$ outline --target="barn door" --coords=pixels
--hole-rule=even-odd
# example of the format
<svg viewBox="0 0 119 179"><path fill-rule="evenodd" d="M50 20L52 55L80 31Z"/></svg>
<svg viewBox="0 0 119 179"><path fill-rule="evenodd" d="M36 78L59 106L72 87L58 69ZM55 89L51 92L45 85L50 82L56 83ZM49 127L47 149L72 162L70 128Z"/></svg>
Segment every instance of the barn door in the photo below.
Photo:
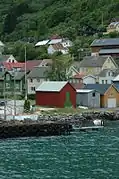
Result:
<svg viewBox="0 0 119 179"><path fill-rule="evenodd" d="M64 102L64 107L71 107L72 105L72 103L70 97L70 92L66 92L65 103Z"/></svg>

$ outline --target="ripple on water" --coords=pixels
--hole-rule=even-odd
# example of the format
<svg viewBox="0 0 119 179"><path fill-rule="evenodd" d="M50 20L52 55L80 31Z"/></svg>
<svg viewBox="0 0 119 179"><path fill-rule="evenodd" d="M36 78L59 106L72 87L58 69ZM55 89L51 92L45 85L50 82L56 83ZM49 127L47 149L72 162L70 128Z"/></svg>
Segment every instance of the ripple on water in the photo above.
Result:
<svg viewBox="0 0 119 179"><path fill-rule="evenodd" d="M119 145L119 128L114 126L109 128L107 128L101 131L85 133L79 133L72 135L68 136L32 138L21 139L0 141L0 179L35 179L95 179L112 179L110 178L118 179L119 173L119 157L118 153Z"/></svg>

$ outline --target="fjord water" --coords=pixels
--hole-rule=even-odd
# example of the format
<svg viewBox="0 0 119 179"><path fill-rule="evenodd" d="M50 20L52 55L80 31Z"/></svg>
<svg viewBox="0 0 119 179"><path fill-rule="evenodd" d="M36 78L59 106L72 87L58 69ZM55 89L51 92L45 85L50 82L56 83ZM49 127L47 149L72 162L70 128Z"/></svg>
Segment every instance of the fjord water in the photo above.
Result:
<svg viewBox="0 0 119 179"><path fill-rule="evenodd" d="M18 139L0 140L0 179L118 179L119 177L119 122L114 122L102 130L93 132L82 132L73 134L69 136L47 137L32 138Z"/></svg>

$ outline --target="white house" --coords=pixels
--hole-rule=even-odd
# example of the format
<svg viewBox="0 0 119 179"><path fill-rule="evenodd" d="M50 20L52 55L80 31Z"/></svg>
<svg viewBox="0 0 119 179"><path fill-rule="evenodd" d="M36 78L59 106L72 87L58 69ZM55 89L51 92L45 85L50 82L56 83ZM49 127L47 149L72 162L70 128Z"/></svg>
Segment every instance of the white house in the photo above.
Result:
<svg viewBox="0 0 119 179"><path fill-rule="evenodd" d="M97 80L97 77L93 75L89 75L91 74L84 76L82 79L84 84L96 84Z"/></svg>
<svg viewBox="0 0 119 179"><path fill-rule="evenodd" d="M50 69L50 67L42 66L37 67L39 66L35 67L34 67L32 71L27 75L27 86L28 94L35 94L35 90L41 83L45 81L49 81L48 77L48 73Z"/></svg>
<svg viewBox="0 0 119 179"><path fill-rule="evenodd" d="M8 55L3 55L0 57L2 61L9 63L17 63L17 60L15 58L12 54Z"/></svg>
<svg viewBox="0 0 119 179"><path fill-rule="evenodd" d="M58 44L53 44L49 46L47 50L48 52L48 54L54 54L56 52L61 52L63 54L68 54L68 48L64 47L63 46L61 43L56 43Z"/></svg>
<svg viewBox="0 0 119 179"><path fill-rule="evenodd" d="M118 73L119 75L119 70L103 69L105 70L102 70L98 76L98 80L99 84L111 84L114 79L115 78Z"/></svg>

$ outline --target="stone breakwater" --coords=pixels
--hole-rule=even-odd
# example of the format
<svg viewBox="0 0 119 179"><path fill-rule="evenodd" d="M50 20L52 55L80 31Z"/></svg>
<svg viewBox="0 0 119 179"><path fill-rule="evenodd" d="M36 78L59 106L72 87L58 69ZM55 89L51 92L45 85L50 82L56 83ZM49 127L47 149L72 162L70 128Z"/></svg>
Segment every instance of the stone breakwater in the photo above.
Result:
<svg viewBox="0 0 119 179"><path fill-rule="evenodd" d="M79 121L80 122L92 121L96 119L101 119L105 121L106 120L110 120L114 121L115 120L119 120L119 112L87 112L89 113L83 112L85 113L73 114L61 114L45 115L39 115L38 120L39 121L60 121L64 122L75 123Z"/></svg>

